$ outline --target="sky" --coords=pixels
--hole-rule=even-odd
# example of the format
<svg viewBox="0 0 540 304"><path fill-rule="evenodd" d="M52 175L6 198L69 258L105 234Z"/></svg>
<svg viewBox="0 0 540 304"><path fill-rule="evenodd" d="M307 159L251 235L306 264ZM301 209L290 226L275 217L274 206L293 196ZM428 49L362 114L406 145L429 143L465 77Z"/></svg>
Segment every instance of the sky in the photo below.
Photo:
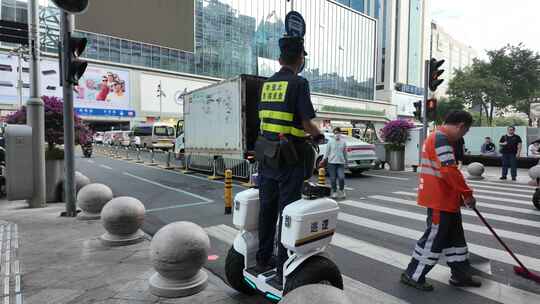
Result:
<svg viewBox="0 0 540 304"><path fill-rule="evenodd" d="M472 47L478 51L481 58L486 58L485 50L497 49L509 43L513 44L524 43L526 47L540 52L540 0L430 0L432 19L456 39Z"/></svg>

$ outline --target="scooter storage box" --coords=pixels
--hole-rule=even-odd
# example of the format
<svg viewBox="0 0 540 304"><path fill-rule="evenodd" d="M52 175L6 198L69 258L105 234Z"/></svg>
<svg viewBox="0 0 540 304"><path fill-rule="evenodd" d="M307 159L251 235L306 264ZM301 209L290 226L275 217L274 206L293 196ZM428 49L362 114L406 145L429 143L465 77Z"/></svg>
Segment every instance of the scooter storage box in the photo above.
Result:
<svg viewBox="0 0 540 304"><path fill-rule="evenodd" d="M328 198L321 198L313 200L302 199L288 205L283 211L283 219L281 239L283 245L289 250L300 253L306 253L324 247L330 243L335 232L339 207L335 201Z"/></svg>
<svg viewBox="0 0 540 304"><path fill-rule="evenodd" d="M259 189L248 189L237 194L234 199L233 218L233 223L238 229L251 231L258 229L259 207Z"/></svg>

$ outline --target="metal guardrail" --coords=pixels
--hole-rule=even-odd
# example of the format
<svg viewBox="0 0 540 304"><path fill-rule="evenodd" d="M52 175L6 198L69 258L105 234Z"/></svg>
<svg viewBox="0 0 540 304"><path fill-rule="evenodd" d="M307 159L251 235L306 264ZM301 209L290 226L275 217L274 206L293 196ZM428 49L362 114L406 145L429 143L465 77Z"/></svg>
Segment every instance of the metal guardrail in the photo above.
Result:
<svg viewBox="0 0 540 304"><path fill-rule="evenodd" d="M149 164L162 165L168 168L185 168L196 171L208 173L212 173L214 158L206 155L184 155L183 158L177 159L175 154L169 151L155 150L133 147L122 147L103 144L94 144L95 151L112 157L132 160L140 162L144 162ZM248 160L217 157L215 160L216 170L216 174L224 176L227 169L231 170L233 177L243 179L249 179L251 175L258 171L258 162L250 163Z"/></svg>

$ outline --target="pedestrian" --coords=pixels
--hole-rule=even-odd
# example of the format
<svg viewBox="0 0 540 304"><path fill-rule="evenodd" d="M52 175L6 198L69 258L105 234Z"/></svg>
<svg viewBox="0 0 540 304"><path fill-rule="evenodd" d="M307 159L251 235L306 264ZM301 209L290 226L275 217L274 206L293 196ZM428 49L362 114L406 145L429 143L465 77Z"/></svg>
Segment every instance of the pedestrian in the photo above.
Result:
<svg viewBox="0 0 540 304"><path fill-rule="evenodd" d="M537 140L535 141L529 145L528 150L528 156L531 157L536 158L540 158L540 140Z"/></svg>
<svg viewBox="0 0 540 304"><path fill-rule="evenodd" d="M500 142L502 158L502 174L500 178L502 180L507 180L508 169L510 168L512 180L516 182L517 174L517 159L521 152L522 144L522 140L520 136L515 133L515 126L511 126L507 128L507 134L502 136L499 142Z"/></svg>
<svg viewBox="0 0 540 304"><path fill-rule="evenodd" d="M335 199L338 198L342 199L346 198L345 189L345 166L347 163L347 146L345 141L342 137L340 128L335 128L333 131L334 137L327 143L324 158L319 165L321 167L327 166L329 175L331 181L332 193L331 197ZM339 189L338 191L337 184L339 180Z"/></svg>
<svg viewBox="0 0 540 304"><path fill-rule="evenodd" d="M420 182L418 189L418 204L427 208L427 227L425 232L416 244L411 260L405 272L401 276L401 282L405 284L424 291L433 291L433 285L426 281L426 275L437 263L442 254L446 257L446 261L451 270L450 285L465 287L481 287L481 282L471 275L471 269L468 259L468 250L465 238L460 210L462 205L472 208L477 204L471 189L467 185L462 174L458 169L452 145L466 134L473 122L472 116L467 111L453 111L447 117L443 125L436 131L431 133L424 143L421 160Z"/></svg>
<svg viewBox="0 0 540 304"><path fill-rule="evenodd" d="M481 149L481 154L485 156L493 156L497 155L496 148L495 144L492 142L490 137L485 137L485 142L482 144Z"/></svg>
<svg viewBox="0 0 540 304"><path fill-rule="evenodd" d="M259 246L256 256L257 263L255 270L259 274L276 267L277 274L271 279L273 284L283 286L283 266L288 256L287 251L279 240L277 261L273 258L276 223L279 219L278 230L278 241L281 237L281 214L286 205L301 199L301 192L306 176L313 175L314 151L312 147L306 140L306 131L316 142L324 138L319 129L313 121L315 113L310 97L309 82L304 78L297 75L303 70L306 55L303 38L286 36L279 40L281 70L265 81L262 88L259 106L259 111L261 136L257 139L255 150L257 159L259 163L259 193L260 203L258 232Z"/></svg>

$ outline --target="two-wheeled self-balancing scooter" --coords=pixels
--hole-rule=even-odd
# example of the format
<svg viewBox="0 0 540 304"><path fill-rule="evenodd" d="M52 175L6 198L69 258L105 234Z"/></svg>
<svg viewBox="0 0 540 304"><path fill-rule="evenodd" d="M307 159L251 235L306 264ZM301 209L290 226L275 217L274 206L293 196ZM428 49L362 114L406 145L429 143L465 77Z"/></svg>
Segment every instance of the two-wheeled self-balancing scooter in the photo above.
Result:
<svg viewBox="0 0 540 304"><path fill-rule="evenodd" d="M289 257L283 267L283 286L276 285L272 279L277 273L276 268L259 274L256 270L256 254L258 246L259 189L249 189L237 194L234 203L233 223L240 231L228 253L225 269L227 280L232 287L242 293L249 294L261 293L267 298L274 301L278 301L286 294L294 289L307 284L326 284L343 289L343 280L339 269L329 258L325 250L330 243L335 232L339 206L334 200L328 198L330 191L329 187L312 184L306 182L303 191L303 198L288 205L283 211L282 215L281 242L288 251Z"/></svg>

